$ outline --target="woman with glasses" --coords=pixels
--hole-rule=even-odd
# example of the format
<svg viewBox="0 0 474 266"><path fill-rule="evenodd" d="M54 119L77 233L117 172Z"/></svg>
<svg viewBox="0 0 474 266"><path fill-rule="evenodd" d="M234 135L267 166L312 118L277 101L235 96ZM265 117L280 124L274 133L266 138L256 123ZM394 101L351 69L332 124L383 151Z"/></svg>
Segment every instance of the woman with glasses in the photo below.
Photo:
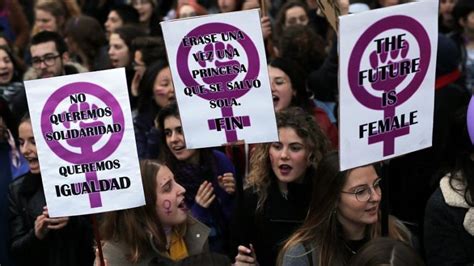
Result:
<svg viewBox="0 0 474 266"><path fill-rule="evenodd" d="M381 180L372 164L348 170L340 171L339 158L338 152L332 152L322 159L317 169L315 182L313 184L313 192L308 214L303 224L289 239L280 252L277 265L291 266L318 265L347 265L350 259L365 243L374 238L381 235L380 203L382 195L380 184ZM404 225L394 217L389 217L389 237L407 242L411 241L411 235Z"/></svg>
<svg viewBox="0 0 474 266"><path fill-rule="evenodd" d="M253 152L251 159L251 171L247 179L241 211L236 214L232 229L234 242L240 244L236 258L236 265L254 265L257 261L261 265L275 265L276 258L282 242L292 234L302 223L307 213L312 193L314 193L312 184L316 181L315 169L321 159L327 152L329 148L327 139L311 115L309 115L301 108L291 107L277 113L277 121L279 141L271 143L258 145Z"/></svg>

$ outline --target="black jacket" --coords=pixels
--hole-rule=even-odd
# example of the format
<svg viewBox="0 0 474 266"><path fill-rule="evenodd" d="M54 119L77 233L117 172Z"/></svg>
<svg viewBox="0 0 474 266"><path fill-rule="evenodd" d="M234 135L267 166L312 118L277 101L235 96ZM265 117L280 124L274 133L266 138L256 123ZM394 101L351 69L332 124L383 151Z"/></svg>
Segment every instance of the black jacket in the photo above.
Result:
<svg viewBox="0 0 474 266"><path fill-rule="evenodd" d="M92 265L94 259L92 230L87 217L83 216L70 217L67 225L63 229L49 231L46 237L42 240L37 239L34 232L34 225L36 217L41 214L46 203L40 175L36 175L29 173L12 181L9 187L9 212L10 238L10 250L17 266L26 265L38 265L61 266L66 265L73 266Z"/></svg>
<svg viewBox="0 0 474 266"><path fill-rule="evenodd" d="M248 247L251 242L253 244L258 261L261 266L271 266L275 265L278 253L285 241L303 222L307 213L311 197L311 193L312 185L307 183L303 184L289 183L287 200L282 195L277 184L274 180L268 190L268 196L261 212L256 212L258 197L251 187L244 191L244 202L241 215L235 217L232 227L232 235L233 245L244 245ZM238 249L234 247L235 252Z"/></svg>

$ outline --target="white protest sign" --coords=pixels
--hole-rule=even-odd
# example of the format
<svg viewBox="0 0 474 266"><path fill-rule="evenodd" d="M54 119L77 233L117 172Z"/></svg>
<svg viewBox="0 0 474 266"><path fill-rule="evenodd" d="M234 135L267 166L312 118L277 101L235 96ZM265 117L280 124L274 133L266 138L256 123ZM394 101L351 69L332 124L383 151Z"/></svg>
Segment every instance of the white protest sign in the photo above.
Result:
<svg viewBox="0 0 474 266"><path fill-rule="evenodd" d="M436 56L437 46L437 23L438 5L437 1L423 1L394 6L340 17L340 40L339 45L340 63L339 67L340 79L339 89L340 97L340 162L342 170L394 157L431 146L433 121Z"/></svg>
<svg viewBox="0 0 474 266"><path fill-rule="evenodd" d="M227 143L243 140L247 143L272 142L278 139L275 117L267 69L265 52L258 10L245 11L162 22L162 27L171 70L187 148L199 148L217 146Z"/></svg>
<svg viewBox="0 0 474 266"><path fill-rule="evenodd" d="M30 113L39 159L44 190L50 217L79 215L103 212L140 206L145 204L130 109L124 68L28 81L25 85Z"/></svg>

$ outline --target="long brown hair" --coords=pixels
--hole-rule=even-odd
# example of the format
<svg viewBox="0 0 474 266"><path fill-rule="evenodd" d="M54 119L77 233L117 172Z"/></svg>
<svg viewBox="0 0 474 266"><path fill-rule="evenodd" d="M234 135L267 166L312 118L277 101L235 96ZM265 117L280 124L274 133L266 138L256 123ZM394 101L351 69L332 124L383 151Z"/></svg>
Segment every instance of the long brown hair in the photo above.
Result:
<svg viewBox="0 0 474 266"><path fill-rule="evenodd" d="M145 160L140 162L140 166L146 205L136 208L121 210L113 212L109 212L105 214L100 229L104 240L124 243L127 248L125 256L132 263L136 263L141 259L143 255L150 251L152 248L150 244L150 238L153 239L154 246L161 252L166 253L166 236L162 225L160 221L156 210L157 174L162 164L156 161L150 160Z"/></svg>
<svg viewBox="0 0 474 266"><path fill-rule="evenodd" d="M341 191L351 170L339 171L339 153L335 151L327 154L320 162L316 174L317 177L313 183L313 192L308 214L302 226L288 239L280 252L277 265L282 265L284 254L290 249L299 244L318 249L319 255L319 265L347 265L349 259L351 254L346 247L342 226L338 221L336 213ZM406 242L410 240L410 235L407 229L395 217L389 217L389 236ZM366 236L370 239L381 235L381 218L377 223L366 227ZM305 257L307 253L300 255ZM309 254L313 250L308 250Z"/></svg>
<svg viewBox="0 0 474 266"><path fill-rule="evenodd" d="M329 150L329 142L320 128L314 120L314 117L308 114L302 109L298 107L291 107L277 113L276 116L278 129L286 127L294 129L298 136L303 139L305 148L311 152L309 159L311 163L306 172L307 177L313 178L316 166L321 159ZM268 194L268 189L272 181L276 178L273 173L269 156L269 149L272 143L265 143L257 146L251 160L251 170L247 179L246 188L252 188L258 195L257 211L261 211Z"/></svg>

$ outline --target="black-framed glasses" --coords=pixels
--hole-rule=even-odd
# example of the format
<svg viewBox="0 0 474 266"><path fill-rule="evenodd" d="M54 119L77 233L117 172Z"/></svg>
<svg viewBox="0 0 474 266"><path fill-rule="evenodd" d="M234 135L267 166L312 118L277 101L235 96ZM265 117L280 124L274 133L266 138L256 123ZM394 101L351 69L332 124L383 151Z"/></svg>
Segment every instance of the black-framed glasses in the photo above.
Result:
<svg viewBox="0 0 474 266"><path fill-rule="evenodd" d="M352 194L355 196L358 201L362 202L366 202L370 199L374 192L378 194L377 195L381 196L382 191L381 190L381 182L382 178L378 178L373 184L371 189L371 187L367 185L358 187L353 190L355 191L341 191L341 193Z"/></svg>
<svg viewBox="0 0 474 266"><path fill-rule="evenodd" d="M56 58L60 57L60 55L58 54L46 54L45 56L41 57L33 57L32 60L32 66L36 68L37 68L41 67L41 63L43 63L47 66L53 66L55 63Z"/></svg>

